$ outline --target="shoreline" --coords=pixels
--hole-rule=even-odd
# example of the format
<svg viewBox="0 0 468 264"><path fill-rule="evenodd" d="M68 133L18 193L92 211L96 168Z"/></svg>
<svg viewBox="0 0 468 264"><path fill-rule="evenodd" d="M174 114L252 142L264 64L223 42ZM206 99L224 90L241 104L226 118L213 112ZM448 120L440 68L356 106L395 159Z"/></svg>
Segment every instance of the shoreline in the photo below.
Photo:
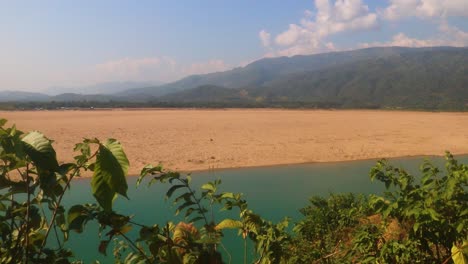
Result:
<svg viewBox="0 0 468 264"><path fill-rule="evenodd" d="M409 159L420 159L422 163L426 159L440 158L444 158L446 155L408 155L404 156L399 156L383 158L369 158L354 160L330 161L310 162L292 163L276 164L266 165L248 166L232 167L220 168L208 169L186 170L182 171L174 170L168 170L174 172L178 172L182 174L186 174L207 173L211 172L215 173L218 171L231 171L247 169L258 169L267 168L284 167L295 166L308 165L312 166L326 164L324 165L340 164L344 164L358 162L374 161L376 162L383 159L387 159L391 162L392 160ZM468 157L468 153L456 153L458 154L451 153L457 160L460 156L464 156ZM72 179L75 180L82 180L89 179L93 176L89 175L88 176L84 176ZM133 175L128 174L126 178L132 178L139 177L139 175L131 174ZM149 174L147 177L151 177Z"/></svg>

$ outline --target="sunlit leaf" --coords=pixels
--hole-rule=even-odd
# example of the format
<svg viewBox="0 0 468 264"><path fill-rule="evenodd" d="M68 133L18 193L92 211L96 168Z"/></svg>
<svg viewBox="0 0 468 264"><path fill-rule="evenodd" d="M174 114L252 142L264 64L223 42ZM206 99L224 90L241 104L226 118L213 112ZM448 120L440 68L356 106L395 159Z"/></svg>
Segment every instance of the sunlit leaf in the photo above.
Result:
<svg viewBox="0 0 468 264"><path fill-rule="evenodd" d="M36 165L38 167L44 170L54 171L58 168L58 164L55 151L52 146L51 141L45 137L42 133L35 131L29 133L21 139L24 144L24 149L27 154Z"/></svg>
<svg viewBox="0 0 468 264"><path fill-rule="evenodd" d="M96 159L93 178L91 182L93 194L100 205L107 211L112 211L112 202L116 193L117 193L127 198L127 192L128 186L126 181L126 177L129 165L128 159L127 158L120 143L113 139L109 139L102 145L100 145Z"/></svg>
<svg viewBox="0 0 468 264"><path fill-rule="evenodd" d="M466 241L465 240L463 244L461 247L453 246L451 250L452 255L452 259L454 263L455 264L468 264L468 242Z"/></svg>
<svg viewBox="0 0 468 264"><path fill-rule="evenodd" d="M241 221L234 220L230 219L224 219L215 227L217 230L228 229L235 229L242 228L243 225Z"/></svg>
<svg viewBox="0 0 468 264"><path fill-rule="evenodd" d="M215 191L215 187L213 183L209 182L207 183L202 185L201 188L201 189L210 191L214 192Z"/></svg>

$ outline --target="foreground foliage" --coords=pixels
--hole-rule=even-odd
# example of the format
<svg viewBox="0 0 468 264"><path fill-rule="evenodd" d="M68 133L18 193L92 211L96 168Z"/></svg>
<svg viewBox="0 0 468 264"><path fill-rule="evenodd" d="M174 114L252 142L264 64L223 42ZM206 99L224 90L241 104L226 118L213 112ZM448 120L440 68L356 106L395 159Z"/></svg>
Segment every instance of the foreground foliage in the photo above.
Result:
<svg viewBox="0 0 468 264"><path fill-rule="evenodd" d="M371 179L385 184L387 190L383 196L372 195L368 197L354 194L333 194L326 198L312 197L309 205L300 210L304 217L290 229L288 218L278 223L272 223L254 212L240 194L219 191L220 180L204 183L198 191L192 186L190 177L155 166L147 165L142 171L137 184L168 184L167 197L177 205L175 215L182 214L186 220L178 223L169 222L164 225L134 222L132 216L115 211L112 203L118 196L127 197L128 186L126 179L129 163L121 144L116 140L85 139L74 147L78 154L71 163L59 164L51 141L38 131L26 133L6 125L6 120L0 119L0 263L79 263L80 256L73 256L73 250L66 245L70 234L86 232L87 223L94 222L100 226L101 241L96 250L106 255L112 242L116 242L112 254L116 263L225 263L228 258L221 248L225 229L238 229L239 239L244 241L244 253L244 263L248 262L247 240L253 241L254 263L468 263L467 227L468 223L468 166L458 163L449 152L444 173L426 161L421 167L421 177L416 177L400 168L393 167L385 160L379 161L370 173ZM87 171L93 172L91 188L97 204L78 204L66 209L61 201L74 179ZM231 211L228 219L221 211ZM133 229L138 231L136 236L129 232Z"/></svg>

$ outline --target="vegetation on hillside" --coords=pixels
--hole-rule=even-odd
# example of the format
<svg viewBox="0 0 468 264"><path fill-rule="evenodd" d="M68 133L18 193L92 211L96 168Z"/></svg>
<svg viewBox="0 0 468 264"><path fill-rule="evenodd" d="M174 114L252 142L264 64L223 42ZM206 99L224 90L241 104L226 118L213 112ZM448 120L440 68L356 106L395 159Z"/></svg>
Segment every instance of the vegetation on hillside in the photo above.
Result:
<svg viewBox="0 0 468 264"><path fill-rule="evenodd" d="M143 168L137 184L168 184L167 197L177 204L176 214L184 214L186 221L161 225L150 223L136 223L130 214L116 211L112 204L118 196L127 197L128 184L126 179L129 163L121 144L116 140L85 139L76 145L77 155L72 163L59 164L52 142L38 131L26 133L6 124L6 120L0 118L0 263L81 263L67 244L68 237L87 231L87 226L91 221L100 225L101 242L95 249L105 255L112 241L116 242L113 254L116 263L227 263L220 250L224 231L228 229L238 230L239 240L254 242L255 263L467 263L468 259L468 166L459 163L447 152L445 170L441 171L427 162L423 163L419 177L411 175L403 169L394 167L384 160L380 161L371 169L370 178L386 185L387 191L382 195L335 194L328 197L311 197L309 205L301 210L303 217L290 231L288 218L275 224L254 212L240 194L219 191L220 180L204 183L198 191L193 188L190 177L155 166L149 165ZM65 209L61 201L75 179L85 171L93 171L91 186L96 204L77 204ZM216 208L237 213L236 217L226 218ZM139 231L136 237L131 235L131 229ZM244 252L230 252L234 254L246 254L246 246Z"/></svg>

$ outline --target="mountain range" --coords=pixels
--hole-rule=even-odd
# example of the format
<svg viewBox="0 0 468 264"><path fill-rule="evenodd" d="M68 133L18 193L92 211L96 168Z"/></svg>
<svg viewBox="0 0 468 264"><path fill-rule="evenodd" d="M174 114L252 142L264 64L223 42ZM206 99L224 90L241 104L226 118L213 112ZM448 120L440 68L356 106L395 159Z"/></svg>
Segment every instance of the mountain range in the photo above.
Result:
<svg viewBox="0 0 468 264"><path fill-rule="evenodd" d="M102 102L138 103L144 106L214 106L235 107L244 106L263 107L268 106L299 107L370 108L411 108L434 109L465 109L468 103L468 48L442 47L420 48L392 47L379 47L347 51L288 57L266 58L254 62L246 66L222 72L190 76L171 83L160 85L143 85L139 88L115 90L113 93L96 90L95 95L84 95L69 93L52 96L34 93L8 92L0 92L0 101L73 102L87 101Z"/></svg>

